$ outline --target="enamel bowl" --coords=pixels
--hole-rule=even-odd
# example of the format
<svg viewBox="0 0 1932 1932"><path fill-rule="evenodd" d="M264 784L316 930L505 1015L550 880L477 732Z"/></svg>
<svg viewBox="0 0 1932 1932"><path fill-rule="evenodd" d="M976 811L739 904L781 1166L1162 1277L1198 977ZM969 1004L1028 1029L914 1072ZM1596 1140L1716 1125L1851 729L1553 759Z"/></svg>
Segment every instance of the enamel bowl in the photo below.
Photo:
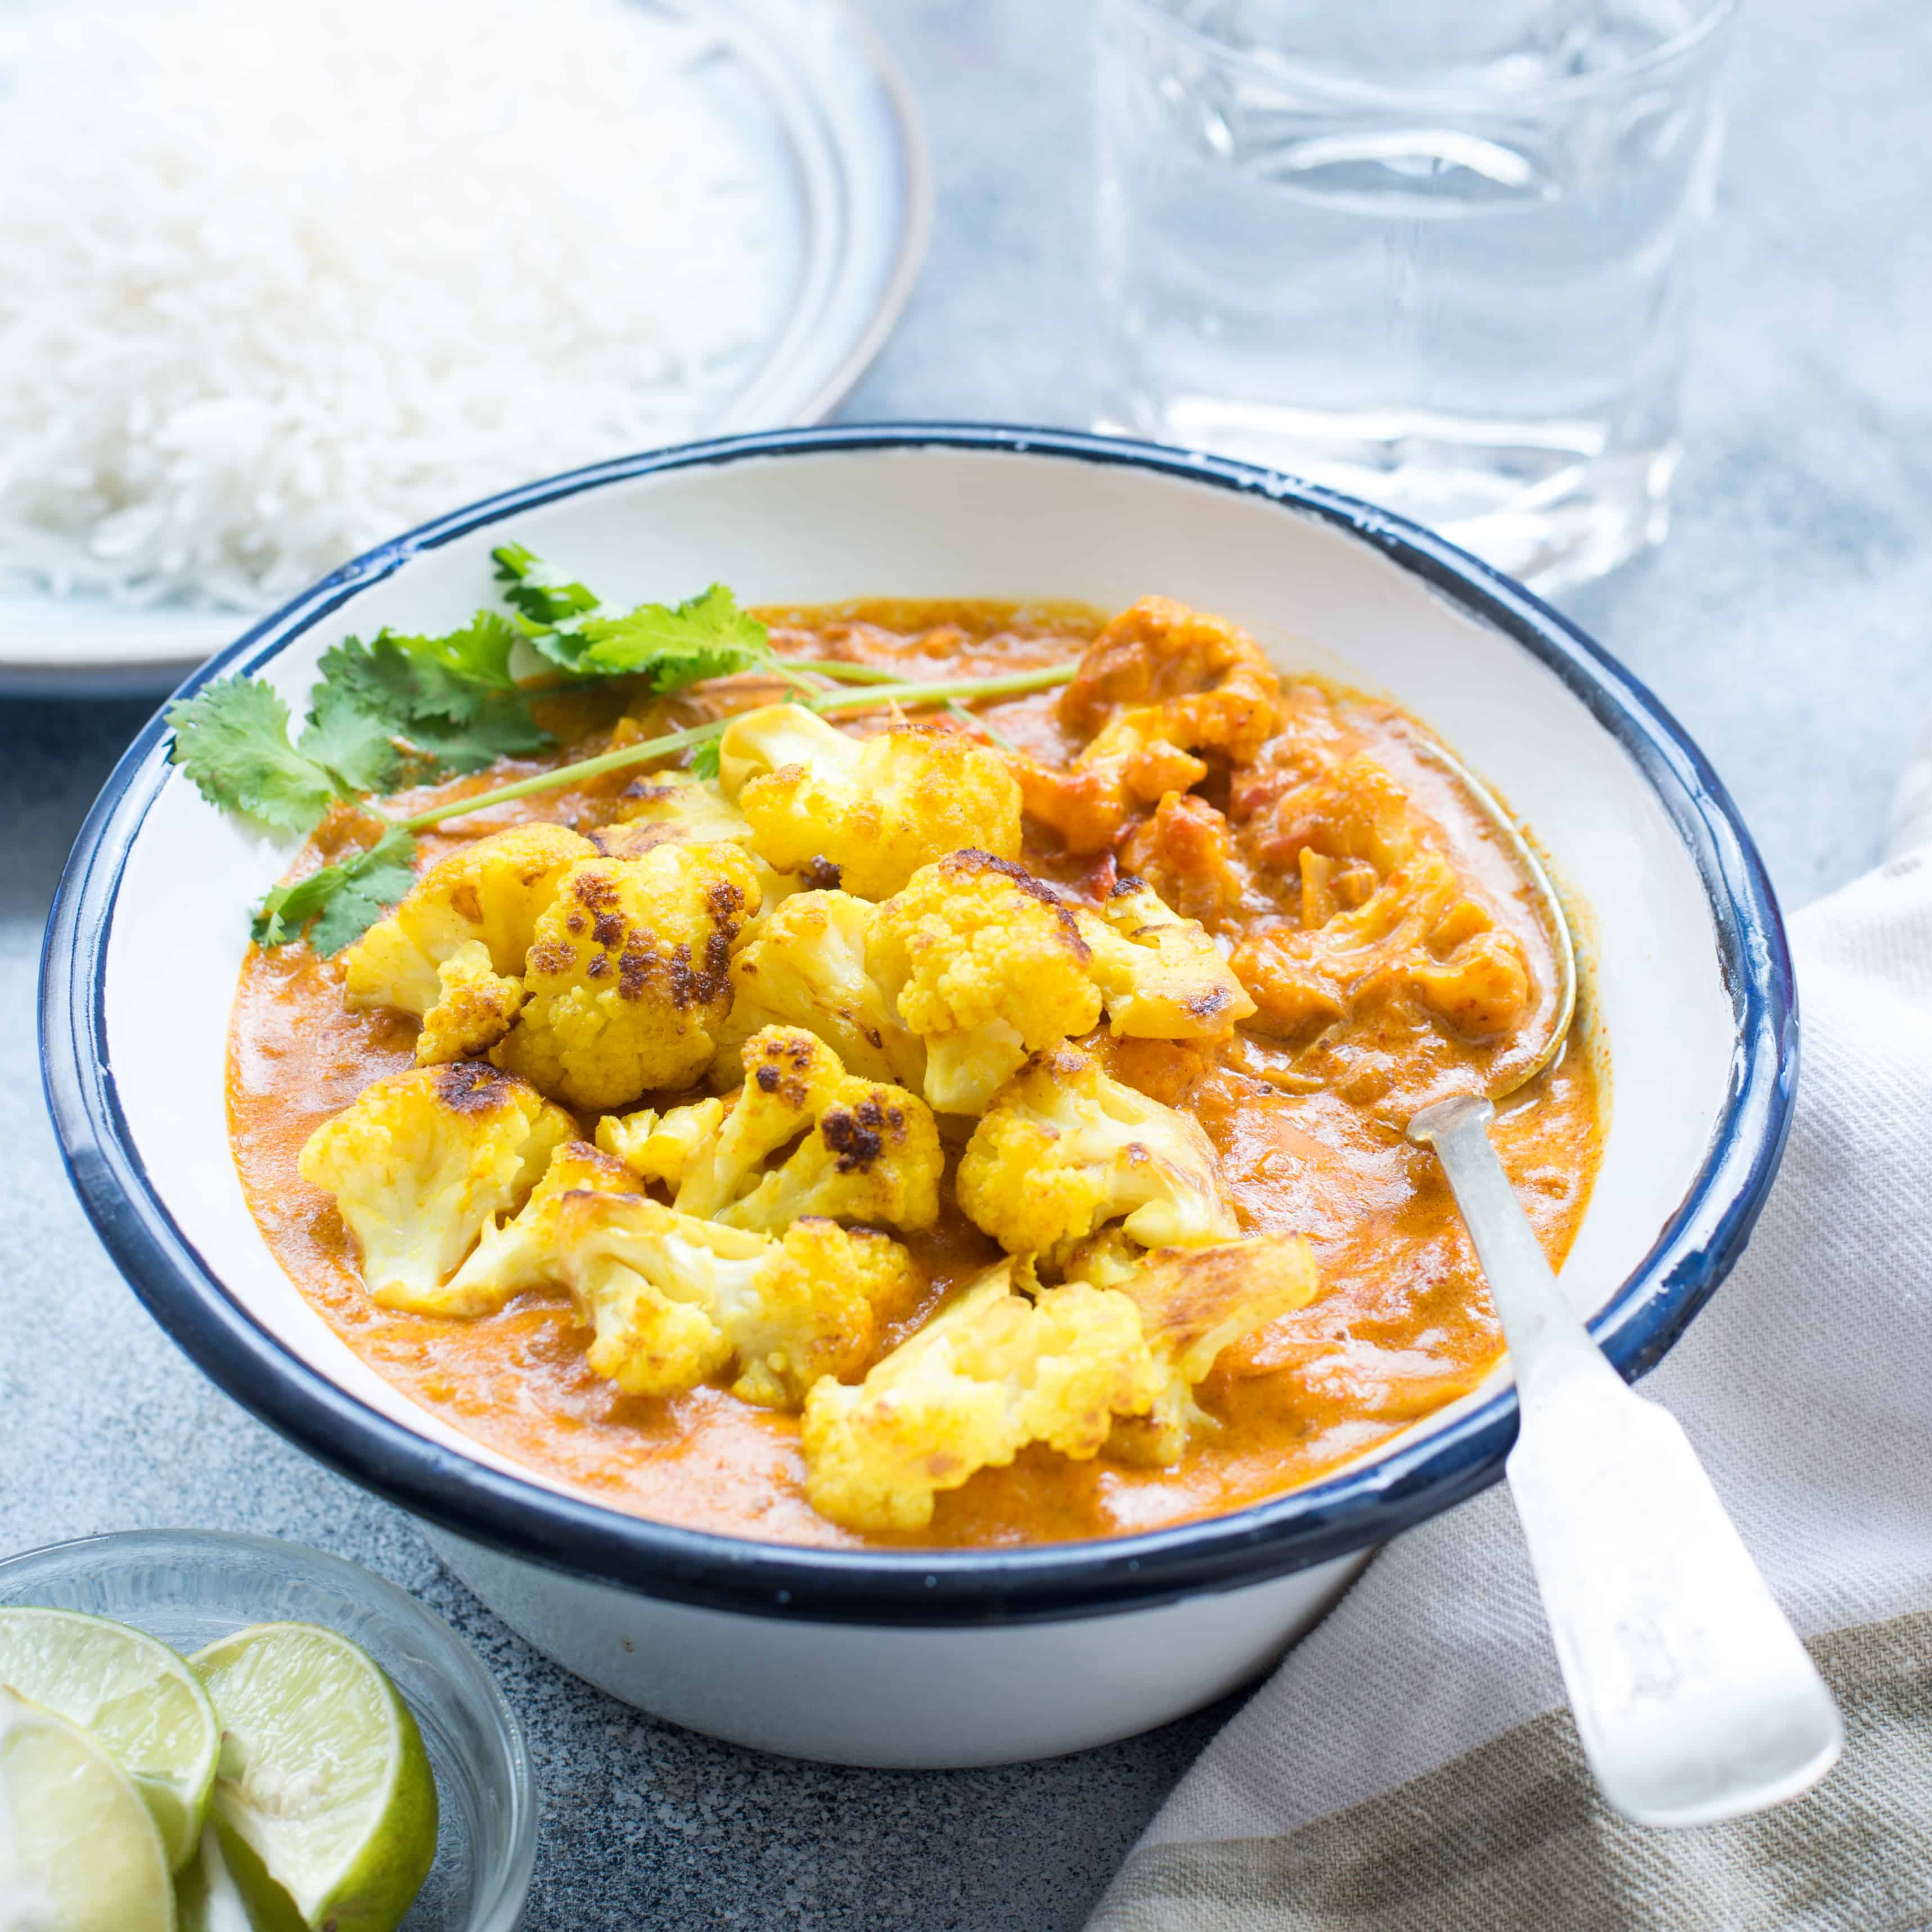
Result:
<svg viewBox="0 0 1932 1932"><path fill-rule="evenodd" d="M1070 434L910 426L794 432L712 442L604 465L496 498L368 554L268 620L185 685L238 670L266 675L298 705L322 652L351 632L437 629L492 596L488 548L513 537L626 600L728 580L746 602L818 603L866 595L1076 597L1112 609L1154 590L1222 613L1250 629L1286 668L1316 668L1399 700L1512 803L1590 917L1592 1025L1614 1070L1612 1117L1600 1178L1562 1281L1612 1360L1633 1377L1659 1360L1741 1252L1780 1157L1796 1073L1795 999L1782 926L1760 861L1723 788L1677 724L1623 669L1528 592L1426 532L1358 502L1232 462ZM955 1766L1048 1755L1130 1734L1198 1707L1252 1677L1321 1612L1376 1544L1482 1490L1500 1475L1516 1419L1507 1372L1326 1480L1237 1514L1119 1540L994 1551L858 1552L787 1547L665 1527L574 1496L444 1426L362 1365L307 1306L268 1253L244 1203L224 1135L224 1029L246 938L242 909L279 874L286 853L214 814L170 766L158 718L127 753L86 824L62 884L47 938L41 1016L46 1085L74 1181L103 1239L155 1318L229 1394L308 1451L412 1514L452 1568L534 1644L615 1696L690 1726L777 1752L875 1766Z"/></svg>

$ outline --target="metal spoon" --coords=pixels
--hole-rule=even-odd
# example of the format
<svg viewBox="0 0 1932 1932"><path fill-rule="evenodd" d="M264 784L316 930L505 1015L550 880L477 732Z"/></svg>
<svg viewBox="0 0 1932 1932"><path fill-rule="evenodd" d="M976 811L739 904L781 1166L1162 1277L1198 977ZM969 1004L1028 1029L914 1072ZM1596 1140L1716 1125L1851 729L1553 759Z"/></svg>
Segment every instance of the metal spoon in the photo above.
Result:
<svg viewBox="0 0 1932 1932"><path fill-rule="evenodd" d="M1501 1319L1516 1376L1522 1424L1507 1468L1586 1756L1609 1803L1634 1822L1657 1826L1694 1826L1741 1816L1798 1796L1824 1776L1840 1755L1844 1732L1833 1699L1738 1538L1682 1429L1666 1412L1624 1385L1566 1302L1487 1135L1492 1102L1466 1096L1426 1107L1408 1124L1409 1138L1435 1149L1468 1228Z"/></svg>

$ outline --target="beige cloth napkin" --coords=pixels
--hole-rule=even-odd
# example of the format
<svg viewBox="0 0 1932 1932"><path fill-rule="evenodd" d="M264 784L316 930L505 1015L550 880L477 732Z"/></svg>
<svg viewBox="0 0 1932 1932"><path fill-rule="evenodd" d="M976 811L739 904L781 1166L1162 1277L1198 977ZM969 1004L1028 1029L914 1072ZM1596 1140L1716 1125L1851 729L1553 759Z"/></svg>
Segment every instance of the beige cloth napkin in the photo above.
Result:
<svg viewBox="0 0 1932 1932"><path fill-rule="evenodd" d="M1798 915L1792 929L1805 1043L1797 1113L1783 1170L1746 1257L1645 1389L1684 1423L1742 1534L1841 1701L1850 1742L1840 1767L1812 1794L1756 1819L1676 1834L1629 1826L1605 1808L1584 1766L1510 1501L1502 1487L1398 1540L1210 1745L1146 1832L1100 1906L1089 1932L1892 1932L1932 1928L1932 848L1922 846Z"/></svg>

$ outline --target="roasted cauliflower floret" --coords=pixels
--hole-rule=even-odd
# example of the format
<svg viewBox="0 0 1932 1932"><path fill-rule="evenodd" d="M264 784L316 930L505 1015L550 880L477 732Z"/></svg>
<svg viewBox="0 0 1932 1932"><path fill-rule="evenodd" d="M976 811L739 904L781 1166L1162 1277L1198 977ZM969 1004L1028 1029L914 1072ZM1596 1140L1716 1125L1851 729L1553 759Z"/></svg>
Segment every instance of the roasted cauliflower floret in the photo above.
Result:
<svg viewBox="0 0 1932 1932"><path fill-rule="evenodd" d="M299 1159L303 1180L334 1195L339 1214L362 1248L363 1279L373 1298L382 1306L413 1312L443 1313L443 1287L496 1218L521 1208L558 1148L574 1134L572 1118L526 1083L476 1062L417 1069L380 1079L309 1137Z"/></svg>
<svg viewBox="0 0 1932 1932"><path fill-rule="evenodd" d="M1117 1414L1146 1412L1160 1392L1161 1375L1142 1337L1137 1309L1128 1298L1078 1283L1043 1290L1034 1300L1012 1288L1011 1263L984 1275L874 1367L857 1388L821 1380L806 1397L802 1432L808 1499L823 1516L854 1530L916 1530L930 1523L937 1492L958 1487L980 1468L1010 1463L1024 1445L1040 1441L1073 1458L1091 1457L1105 1444Z"/></svg>
<svg viewBox="0 0 1932 1932"><path fill-rule="evenodd" d="M1209 1142L1198 1123L1108 1077L1086 1052L1065 1046L1034 1055L998 1095L974 1132L957 1172L957 1200L967 1216L1012 1253L1036 1253L1083 1239L1107 1222L1119 1220L1126 1234L1146 1246L1195 1246L1234 1238L1239 1231Z"/></svg>
<svg viewBox="0 0 1932 1932"><path fill-rule="evenodd" d="M1013 764L1028 812L1055 830L1074 852L1102 851L1116 841L1135 811L1190 790L1208 776L1209 765L1197 754L1210 750L1238 765L1250 761L1276 728L1280 693L1280 678L1251 640L1232 625L1166 598L1145 598L1115 617L1089 647L1058 704L1062 726L1089 741L1070 766L1060 767L1022 758Z"/></svg>
<svg viewBox="0 0 1932 1932"><path fill-rule="evenodd" d="M578 1190L626 1194L636 1191L636 1178L624 1164L581 1141L568 1141L557 1149L522 1208L508 1221L485 1226L476 1248L437 1296L436 1313L470 1318L494 1312L516 1293L565 1282L566 1268L558 1244L555 1202L561 1195Z"/></svg>
<svg viewBox="0 0 1932 1932"><path fill-rule="evenodd" d="M838 885L863 898L880 900L897 891L922 866L962 848L976 846L1010 859L1020 850L1020 793L1003 757L961 734L942 730L894 729L862 740L846 735L800 706L778 704L735 718L719 742L722 787L752 825L754 849L780 872L799 874L818 863L837 868L838 878L812 878L814 886Z"/></svg>
<svg viewBox="0 0 1932 1932"><path fill-rule="evenodd" d="M1196 1401L1193 1392L1225 1348L1279 1317L1306 1306L1318 1291L1318 1277L1309 1244L1299 1236L1260 1235L1199 1247L1169 1247L1142 1252L1117 1229L1109 1228L1081 1245L1066 1266L1065 1278L1124 1293L1139 1310L1143 1336L1161 1374L1161 1388L1145 1412L1118 1417L1108 1439L1108 1454L1137 1463L1165 1466L1180 1460L1192 1436L1216 1426Z"/></svg>
<svg viewBox="0 0 1932 1932"><path fill-rule="evenodd" d="M588 835L602 849L608 838L625 856L634 856L653 844L666 842L751 844L751 824L724 794L718 783L683 771L662 770L651 772L628 784L617 806L614 824Z"/></svg>
<svg viewBox="0 0 1932 1932"><path fill-rule="evenodd" d="M718 1036L719 1055L713 1081L734 1084L742 1077L742 1046L755 1031L771 1024L802 1027L827 1041L854 1075L918 1089L923 1084L926 1058L923 1042L900 1021L868 964L869 934L874 908L844 891L806 891L788 899L740 942L732 959L733 1010Z"/></svg>
<svg viewBox="0 0 1932 1932"><path fill-rule="evenodd" d="M494 972L488 947L481 940L466 941L436 967L441 995L424 1014L414 1052L418 1065L442 1064L484 1053L508 1033L524 1003L524 992L520 977Z"/></svg>
<svg viewBox="0 0 1932 1932"><path fill-rule="evenodd" d="M820 1378L856 1373L873 1352L880 1323L908 1310L920 1291L919 1270L904 1250L884 1234L814 1219L794 1222L782 1238L683 1216L640 1196L578 1190L558 1196L552 1210L558 1255L580 1318L595 1330L588 1364L630 1394L667 1395L736 1366L733 1393L764 1406L795 1405Z"/></svg>
<svg viewBox="0 0 1932 1932"><path fill-rule="evenodd" d="M709 1066L730 1004L730 949L741 927L759 908L759 886L749 857L731 844L663 844L629 860L593 856L572 867L560 881L556 900L540 920L524 964L527 1001L513 1030L490 1054L493 1061L585 1111L620 1108L649 1090L686 1086Z"/></svg>
<svg viewBox="0 0 1932 1932"><path fill-rule="evenodd" d="M1197 922L1179 919L1142 880L1128 876L1118 880L1100 915L1077 914L1079 931L1091 954L1090 974L1102 994L1111 1030L1116 1036L1169 1040L1214 1039L1225 1036L1237 1022L1252 1014L1256 1007L1208 934Z"/></svg>
<svg viewBox="0 0 1932 1932"><path fill-rule="evenodd" d="M901 892L876 910L867 958L902 1020L924 1042L928 1058L923 1088L928 1101L942 1112L978 1113L1031 1052L1089 1030L1100 1017L1102 995L1090 976L1091 956L1074 914L1052 891L1015 863L968 849L921 870Z"/></svg>
<svg viewBox="0 0 1932 1932"><path fill-rule="evenodd" d="M681 1186L687 1165L715 1136L724 1115L724 1102L714 1098L662 1113L646 1108L626 1116L604 1115L596 1129L598 1149L622 1162L632 1174L646 1180L662 1183L674 1192Z"/></svg>
<svg viewBox="0 0 1932 1932"><path fill-rule="evenodd" d="M728 1112L716 1100L642 1119L628 1132L638 1172L669 1181L670 1166L677 1168L676 1208L730 1226L777 1231L803 1217L890 1224L916 1232L936 1222L943 1155L934 1121L926 1103L903 1088L848 1076L830 1048L803 1030L767 1028L753 1036L743 1049L747 1079ZM766 1172L768 1158L796 1141L779 1167ZM618 1122L608 1142L614 1148L628 1131Z"/></svg>
<svg viewBox="0 0 1932 1932"><path fill-rule="evenodd" d="M668 770L650 772L626 788L614 823L590 830L586 836L598 852L607 856L634 860L658 845L673 842L696 845L722 844L739 846L751 859L760 885L764 914L768 914L785 898L803 888L802 880L767 865L752 848L752 827L736 807L726 800L716 782L683 772ZM758 922L748 922L747 932Z"/></svg>
<svg viewBox="0 0 1932 1932"><path fill-rule="evenodd" d="M589 842L561 825L532 822L482 836L442 857L421 877L394 909L344 952L345 1003L353 1010L387 1006L424 1016L444 994L438 968L473 942L485 946L491 971L502 976L520 975L538 922L552 903L565 872L594 852Z"/></svg>

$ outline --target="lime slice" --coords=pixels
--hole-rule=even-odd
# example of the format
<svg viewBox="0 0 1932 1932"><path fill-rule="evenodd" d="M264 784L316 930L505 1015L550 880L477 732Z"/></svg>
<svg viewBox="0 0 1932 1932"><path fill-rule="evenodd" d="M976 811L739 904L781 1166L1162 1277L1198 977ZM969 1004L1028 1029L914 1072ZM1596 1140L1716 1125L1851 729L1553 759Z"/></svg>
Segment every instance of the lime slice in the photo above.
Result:
<svg viewBox="0 0 1932 1932"><path fill-rule="evenodd" d="M393 1932L435 1860L437 1797L426 1752L412 1716L386 1674L365 1652L334 1632L308 1624L273 1624L243 1630L199 1652L191 1660L212 1697L224 1735L212 1808L227 1864L256 1918L269 1926L298 1924L318 1932Z"/></svg>
<svg viewBox="0 0 1932 1932"><path fill-rule="evenodd" d="M170 1869L159 1831L133 1782L105 1748L69 1720L0 1686L0 1924L8 1928L58 1928L58 1932L174 1932L176 1921Z"/></svg>
<svg viewBox="0 0 1932 1932"><path fill-rule="evenodd" d="M212 1706L194 1672L179 1655L145 1632L100 1618L51 1608L0 1607L0 1682L90 1732L130 1775L153 1815L172 1868L178 1868L193 1855L205 1815L219 1751L219 1730Z"/></svg>

